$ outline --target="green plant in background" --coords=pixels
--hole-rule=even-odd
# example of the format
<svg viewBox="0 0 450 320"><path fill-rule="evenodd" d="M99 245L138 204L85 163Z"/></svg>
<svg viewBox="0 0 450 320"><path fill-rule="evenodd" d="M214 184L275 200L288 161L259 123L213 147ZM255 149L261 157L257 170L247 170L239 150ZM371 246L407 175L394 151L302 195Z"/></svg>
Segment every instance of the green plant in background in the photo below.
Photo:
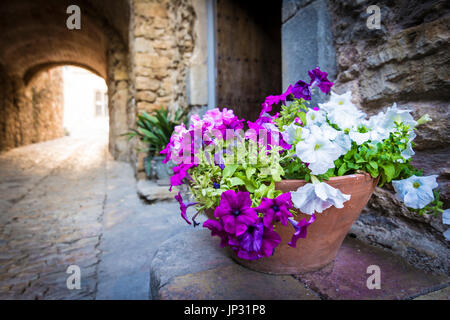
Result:
<svg viewBox="0 0 450 320"><path fill-rule="evenodd" d="M145 161L145 167L147 175L150 176L151 161L153 157L160 156L160 153L170 141L170 138L176 126L186 122L187 118L186 117L187 110L178 109L175 113L170 113L167 107L156 110L154 113L150 114L144 111L137 115L136 128L122 135L128 137L128 141L134 138L138 138L144 146L144 148L138 148L139 152L144 152L148 154L148 156Z"/></svg>

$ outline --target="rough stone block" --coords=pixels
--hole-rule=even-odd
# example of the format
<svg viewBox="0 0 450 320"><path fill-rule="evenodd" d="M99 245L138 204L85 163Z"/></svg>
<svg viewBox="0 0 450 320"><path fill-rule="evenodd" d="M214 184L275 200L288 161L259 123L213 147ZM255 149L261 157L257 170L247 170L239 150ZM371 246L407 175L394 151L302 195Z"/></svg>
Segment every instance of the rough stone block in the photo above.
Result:
<svg viewBox="0 0 450 320"><path fill-rule="evenodd" d="M336 57L331 30L331 18L325 0L317 0L297 11L295 15L282 25L282 61L283 89L285 90L290 85L301 79L309 82L307 71L318 66L324 71L329 72L329 78L332 82L336 77ZM314 96L312 102L314 104L325 100L325 94L319 93ZM285 6L289 5L286 1Z"/></svg>
<svg viewBox="0 0 450 320"><path fill-rule="evenodd" d="M158 89L160 86L160 81L146 77L137 76L136 79L135 85L137 90L150 90L154 91Z"/></svg>
<svg viewBox="0 0 450 320"><path fill-rule="evenodd" d="M135 39L134 46L134 50L137 52L142 52L153 53L154 51L153 45L151 40L146 39L142 37L139 37Z"/></svg>
<svg viewBox="0 0 450 320"><path fill-rule="evenodd" d="M192 65L188 71L187 82L187 89L188 105L198 105L200 106L208 104L208 89L207 68L206 64L200 64L198 65Z"/></svg>
<svg viewBox="0 0 450 320"><path fill-rule="evenodd" d="M136 93L136 100L138 101L142 101L151 102L149 103L155 102L155 101L157 97L155 93L151 91L140 91Z"/></svg>
<svg viewBox="0 0 450 320"><path fill-rule="evenodd" d="M161 108L161 105L157 104L150 103L146 102L138 102L137 104L137 108L138 112L143 111L148 112L146 113L151 113L155 111L160 108Z"/></svg>
<svg viewBox="0 0 450 320"><path fill-rule="evenodd" d="M327 299L345 299L358 300L381 299L410 299L422 294L437 290L450 284L450 278L424 272L413 267L400 258L381 249L366 245L355 239L347 238L344 242L333 265L320 271L296 276L311 289L320 292L321 296ZM366 284L369 277L372 273L367 273L367 268L372 265L379 266L381 277L381 289L368 289Z"/></svg>
<svg viewBox="0 0 450 320"><path fill-rule="evenodd" d="M164 18L167 17L167 11L164 5L164 3L148 2L138 2L134 4L135 6L135 10L136 14L145 17L149 18L156 17Z"/></svg>
<svg viewBox="0 0 450 320"><path fill-rule="evenodd" d="M450 300L450 286L443 289L424 295L418 297L413 300Z"/></svg>
<svg viewBox="0 0 450 320"><path fill-rule="evenodd" d="M147 180L141 180L137 182L137 192L140 197L150 202L156 201L169 200L173 200L175 195L178 193L178 190L175 186L170 192L168 186L162 186L157 183L153 181Z"/></svg>
<svg viewBox="0 0 450 320"><path fill-rule="evenodd" d="M187 299L216 300L319 300L319 297L303 286L291 276L275 276L251 271L235 264L229 265L193 274L189 274L175 278L168 284L159 291L159 299L172 300Z"/></svg>
<svg viewBox="0 0 450 320"><path fill-rule="evenodd" d="M316 295L290 276L277 276L254 272L240 266L229 257L225 249L220 248L217 238L211 238L209 230L192 230L178 235L168 240L161 245L152 262L151 269L151 291L153 299L284 299L295 299L299 300L310 299L319 299Z"/></svg>
<svg viewBox="0 0 450 320"><path fill-rule="evenodd" d="M282 22L284 23L295 14L298 10L312 2L314 0L283 0L282 11Z"/></svg>

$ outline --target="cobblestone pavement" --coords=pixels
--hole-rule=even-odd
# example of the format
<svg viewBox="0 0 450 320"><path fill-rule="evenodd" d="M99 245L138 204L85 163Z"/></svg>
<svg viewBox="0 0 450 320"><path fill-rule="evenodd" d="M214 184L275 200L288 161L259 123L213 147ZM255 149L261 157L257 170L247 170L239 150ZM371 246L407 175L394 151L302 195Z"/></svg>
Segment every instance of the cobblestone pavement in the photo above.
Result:
<svg viewBox="0 0 450 320"><path fill-rule="evenodd" d="M107 150L107 136L94 136L90 138L79 139L67 137L52 141L19 148L0 154L0 299L149 299L149 285L148 272L150 263L158 244L175 233L180 220L166 214L175 208L175 203L164 203L151 206L144 206L137 197L132 169L128 164L112 161ZM69 274L65 272L70 265L78 265L81 270L81 290L68 290L66 283Z"/></svg>

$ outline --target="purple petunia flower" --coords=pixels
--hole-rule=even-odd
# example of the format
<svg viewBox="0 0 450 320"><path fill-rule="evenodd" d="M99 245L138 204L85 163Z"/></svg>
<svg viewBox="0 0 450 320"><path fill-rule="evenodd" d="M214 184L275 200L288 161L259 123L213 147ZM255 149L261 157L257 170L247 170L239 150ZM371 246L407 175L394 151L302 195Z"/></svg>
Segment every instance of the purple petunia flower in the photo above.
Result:
<svg viewBox="0 0 450 320"><path fill-rule="evenodd" d="M196 203L198 202L185 204L183 201L181 194L181 192L179 192L176 196L175 194L175 199L179 202L181 214L182 218L190 225L191 223L187 217L187 208L189 207L198 204Z"/></svg>
<svg viewBox="0 0 450 320"><path fill-rule="evenodd" d="M299 238L306 238L307 234L307 229L316 219L316 217L314 213L308 221L307 222L306 218L301 220L297 222L291 219L289 219L289 221L292 225L296 231L292 237L290 243L289 241L288 245L294 248L296 248L296 244Z"/></svg>
<svg viewBox="0 0 450 320"><path fill-rule="evenodd" d="M319 67L314 68L316 69L310 70L309 69L308 74L311 79L310 85L310 88L317 86L319 87L321 91L327 94L330 92L331 88L334 84L328 80L328 74L325 72L321 71Z"/></svg>
<svg viewBox="0 0 450 320"><path fill-rule="evenodd" d="M211 232L211 236L218 236L222 239L220 245L222 248L228 245L229 240L230 236L229 235L225 230L222 222L217 220L211 219L209 219L203 223L203 227L207 228L212 231Z"/></svg>
<svg viewBox="0 0 450 320"><path fill-rule="evenodd" d="M309 84L301 80L294 85L292 92L293 96L298 99L302 98L305 100L311 100L311 95L312 95Z"/></svg>
<svg viewBox="0 0 450 320"><path fill-rule="evenodd" d="M249 225L246 231L241 236L229 239L229 244L236 253L239 258L249 260L254 260L272 255L274 250L281 242L281 237L274 231L264 227L263 223L260 218L255 224Z"/></svg>
<svg viewBox="0 0 450 320"><path fill-rule="evenodd" d="M282 225L287 225L288 218L293 216L289 211L293 206L291 200L291 195L288 191L287 193L282 194L275 199L263 198L259 207L258 206L255 210L264 214L263 218L264 226L271 229L273 228L273 223L280 221Z"/></svg>
<svg viewBox="0 0 450 320"><path fill-rule="evenodd" d="M214 216L222 221L224 226L225 231L233 235L239 236L247 230L248 225L255 223L257 219L257 214L254 208L251 207L252 203L249 192L244 192L238 191L237 193L233 190L227 190L221 194L221 198L220 205L215 209Z"/></svg>

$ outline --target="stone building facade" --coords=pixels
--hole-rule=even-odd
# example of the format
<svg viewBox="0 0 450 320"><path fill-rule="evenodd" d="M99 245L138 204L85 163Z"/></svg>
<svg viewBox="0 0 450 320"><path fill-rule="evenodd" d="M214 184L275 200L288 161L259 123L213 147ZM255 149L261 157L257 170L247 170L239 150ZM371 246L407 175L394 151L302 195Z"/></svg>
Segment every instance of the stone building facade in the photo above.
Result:
<svg viewBox="0 0 450 320"><path fill-rule="evenodd" d="M258 93L261 100L267 95L283 91L288 84L307 77L307 70L320 65L336 83L335 90L340 93L351 89L356 104L371 115L397 102L401 108L410 108L416 118L427 112L434 120L423 127L416 140L418 152L413 160L428 174L438 174L443 197L448 208L448 140L449 136L448 121L450 93L449 8L445 0L415 1L376 1L381 10L381 30L367 29L367 7L373 3L367 0L285 0L255 1L253 8L240 15L234 13L242 8L238 0L76 0L82 12L82 30L68 30L64 22L68 16L66 9L73 0L19 0L0 3L0 11L4 31L0 37L0 151L25 144L56 137L61 131L50 123L58 118L58 111L51 120L46 109L55 104L45 102L45 95L35 95L32 84L56 81L57 74L49 70L54 66L70 64L84 67L104 77L108 86L110 117L109 151L116 159L132 162L138 177L143 176L143 155L136 152L135 142L128 143L121 135L134 125L137 112L150 112L161 107L198 109L216 106L216 89L231 83L216 83L216 75L231 75L232 85L252 89L251 84L279 74L282 87ZM400 254L422 268L448 273L449 246L442 236L444 228L439 218L417 216L395 201L392 190L378 189L364 213L354 226L352 232L357 237ZM247 31L268 33L260 49L271 48L280 52L276 59L261 59L257 57L233 56L234 44L244 45L253 39ZM34 95L36 106L42 105L33 138L25 138ZM270 21L271 31L265 29L272 15L258 12L264 1L271 8L277 2L282 20ZM215 42L217 33L231 32L229 43ZM232 101L259 104L243 95ZM224 62L224 69L214 69L217 58ZM45 122L52 129L47 134L40 130ZM241 55L258 47L252 43ZM233 33L233 25L242 27L240 33ZM269 69L281 65L281 73ZM225 8L224 1L235 6ZM238 110L241 105L230 105ZM260 73L251 75L258 68ZM246 29L246 23L254 25ZM323 96L317 102L327 98Z"/></svg>

